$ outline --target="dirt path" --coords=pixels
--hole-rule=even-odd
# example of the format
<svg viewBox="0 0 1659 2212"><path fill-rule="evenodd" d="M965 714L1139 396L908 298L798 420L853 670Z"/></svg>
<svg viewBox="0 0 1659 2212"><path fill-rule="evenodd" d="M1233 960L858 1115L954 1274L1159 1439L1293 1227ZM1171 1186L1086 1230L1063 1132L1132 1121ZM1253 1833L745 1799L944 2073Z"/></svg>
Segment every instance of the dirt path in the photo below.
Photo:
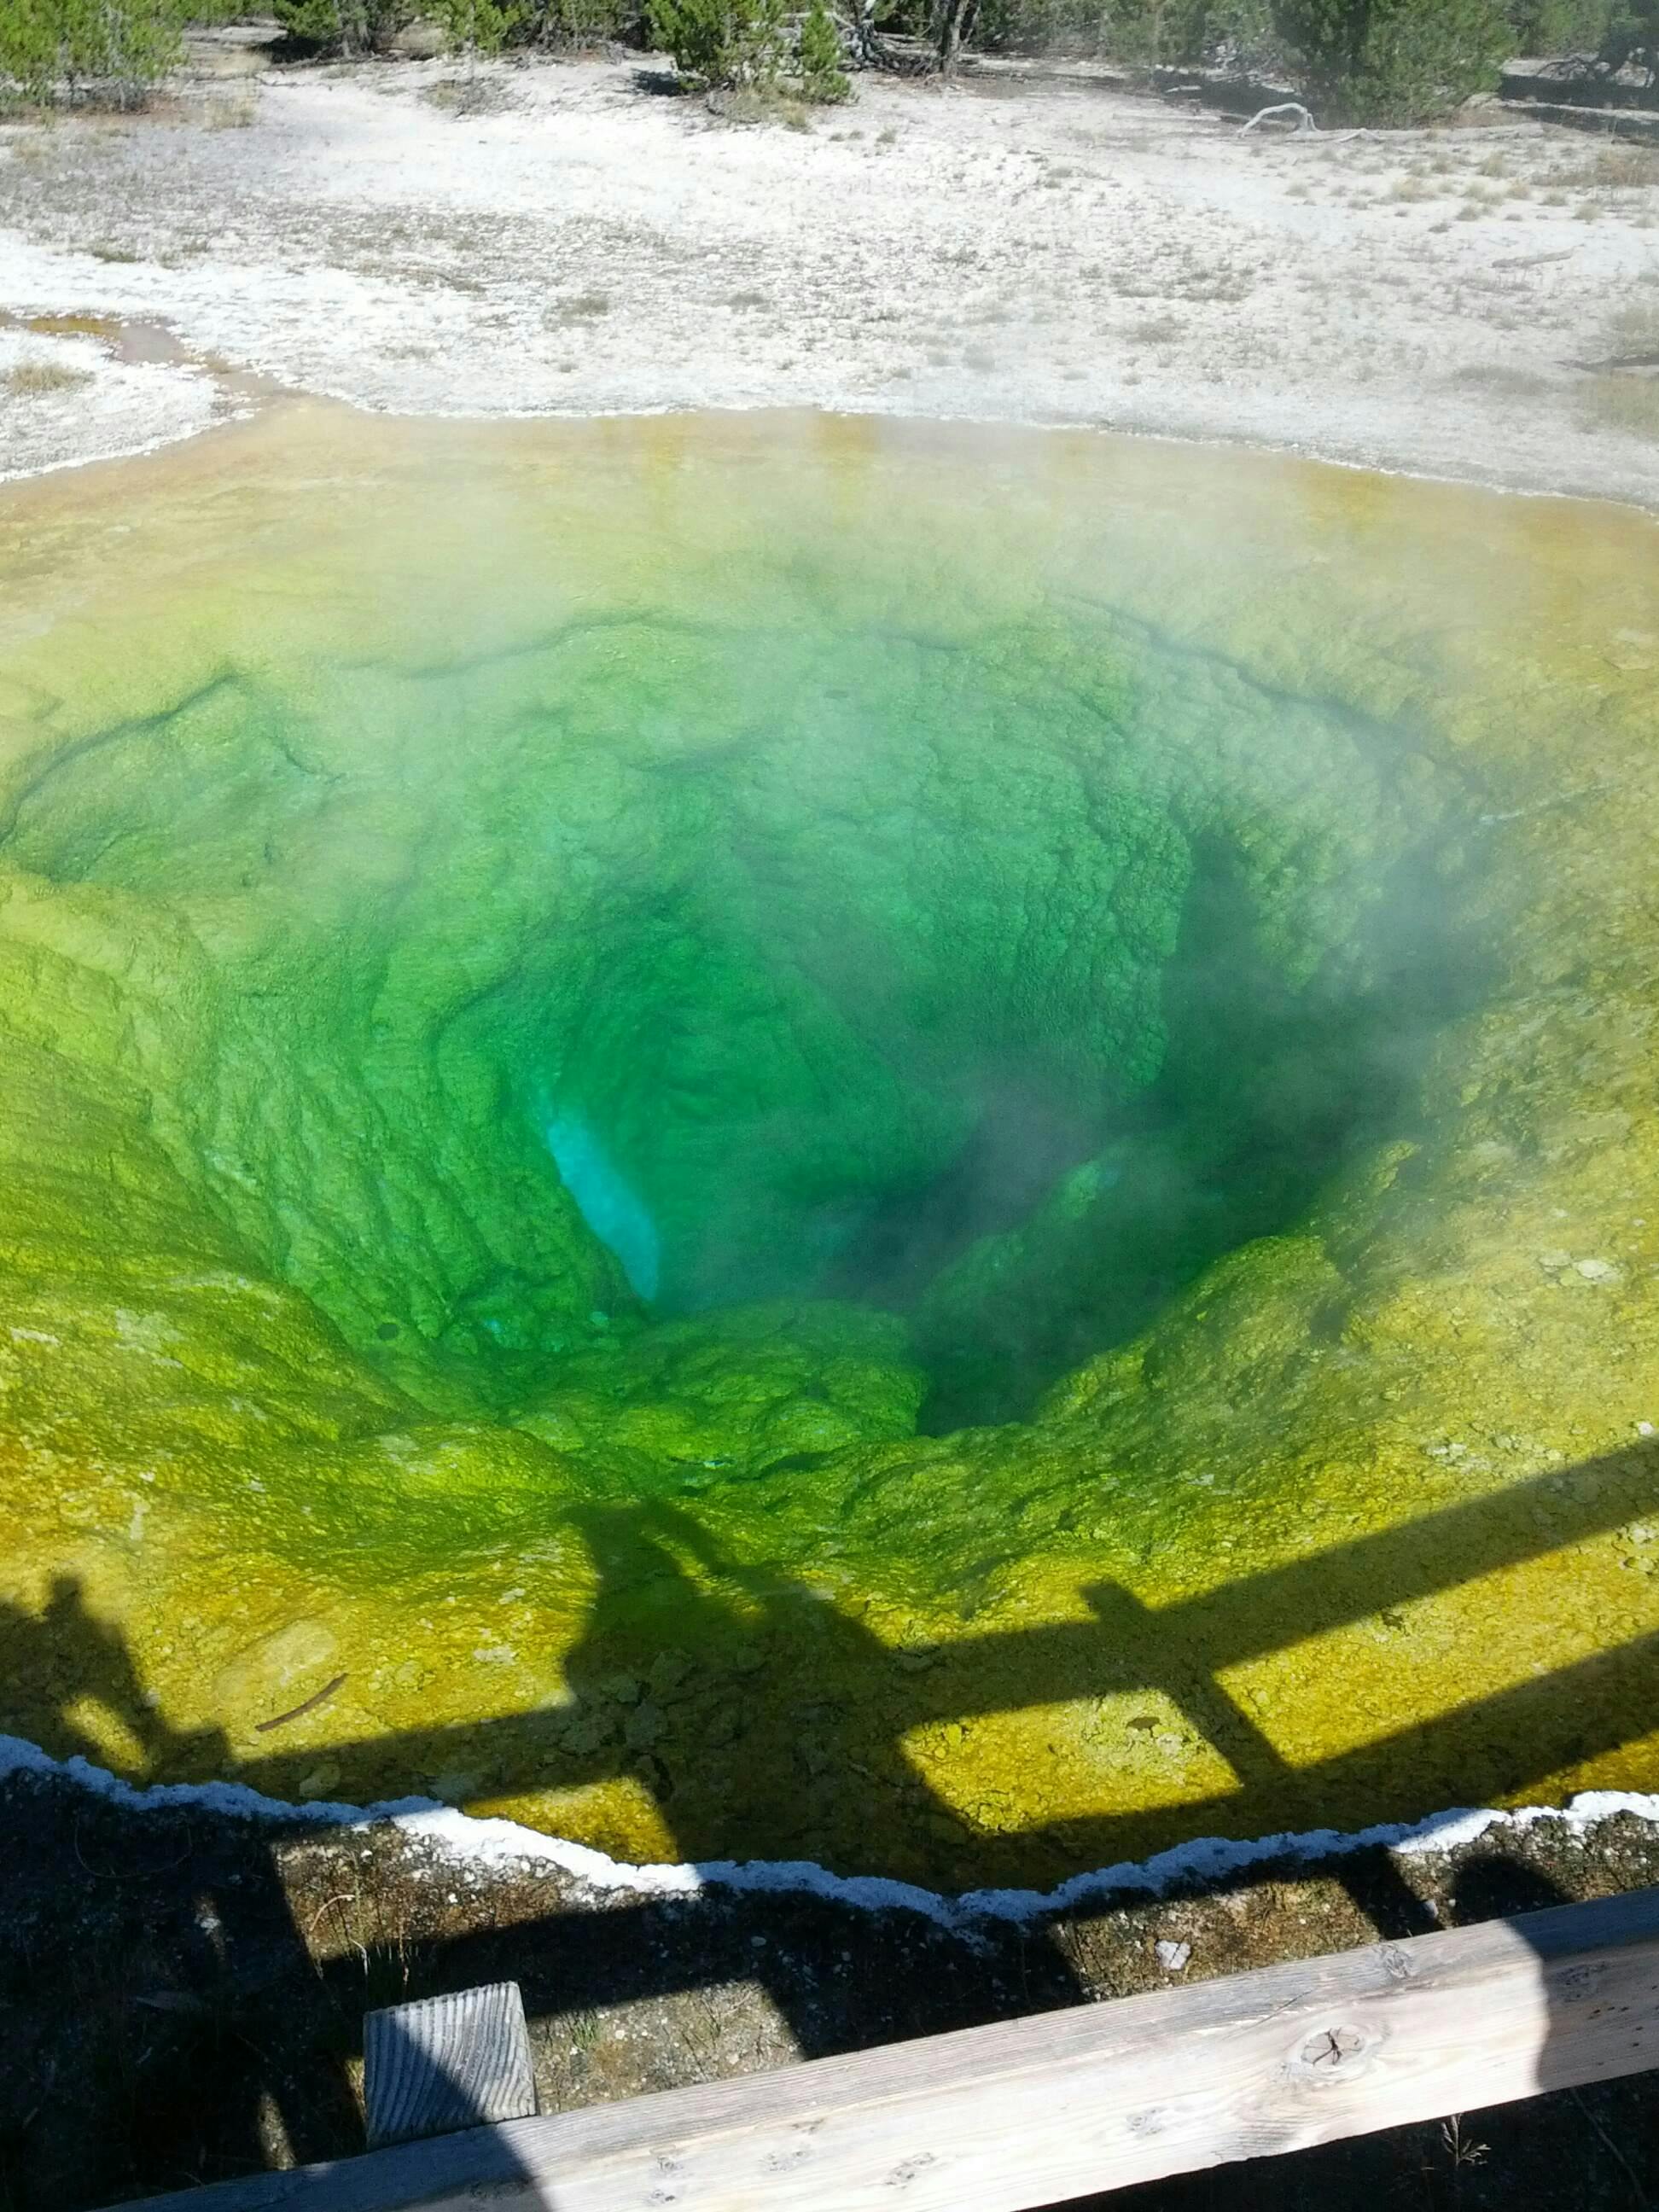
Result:
<svg viewBox="0 0 1659 2212"><path fill-rule="evenodd" d="M1117 94L1069 88L928 89L878 80L806 128L732 126L631 64L404 64L191 78L154 116L0 128L0 310L165 323L191 359L112 362L92 336L0 329L0 472L27 471L185 434L241 398L192 364L206 357L379 410L492 413L783 405L1042 422L1256 442L1374 465L1659 502L1659 391L1593 371L1618 308L1659 296L1659 154L1502 117L1435 133L1277 142ZM39 389L47 356L70 375Z"/></svg>

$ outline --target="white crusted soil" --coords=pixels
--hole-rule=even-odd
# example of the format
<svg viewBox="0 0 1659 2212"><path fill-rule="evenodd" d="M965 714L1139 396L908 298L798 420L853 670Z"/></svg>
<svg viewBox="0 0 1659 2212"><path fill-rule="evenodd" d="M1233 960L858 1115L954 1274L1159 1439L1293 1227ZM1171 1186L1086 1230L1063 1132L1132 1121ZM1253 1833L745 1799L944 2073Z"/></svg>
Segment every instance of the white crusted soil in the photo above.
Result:
<svg viewBox="0 0 1659 2212"><path fill-rule="evenodd" d="M1091 88L993 84L949 91L873 78L806 129L730 125L697 100L664 96L661 64L402 63L226 77L190 79L151 116L0 127L0 311L165 323L188 353L380 410L482 414L785 405L1081 424L1266 444L1375 465L1659 502L1659 434L1606 420L1592 368L1615 310L1659 289L1659 159L1506 117L1430 132L1301 141L1240 136L1237 125ZM185 370L111 364L77 393L18 397L0 381L0 473L184 434L207 406Z"/></svg>
<svg viewBox="0 0 1659 2212"><path fill-rule="evenodd" d="M216 388L210 378L191 368L164 363L132 363L116 359L110 347L88 337L48 334L0 326L0 474L31 473L69 462L100 459L140 450L161 441L186 436L209 424L216 411Z"/></svg>

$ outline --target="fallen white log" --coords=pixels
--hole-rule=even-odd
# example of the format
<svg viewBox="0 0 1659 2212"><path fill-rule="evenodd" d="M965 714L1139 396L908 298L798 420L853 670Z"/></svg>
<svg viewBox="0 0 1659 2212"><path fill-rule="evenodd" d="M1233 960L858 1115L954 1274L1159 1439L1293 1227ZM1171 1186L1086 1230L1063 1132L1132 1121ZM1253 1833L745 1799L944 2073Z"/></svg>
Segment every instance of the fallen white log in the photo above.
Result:
<svg viewBox="0 0 1659 2212"><path fill-rule="evenodd" d="M1298 118L1293 136L1322 135L1309 109L1298 102L1281 102L1261 108L1241 126L1241 136L1253 131L1263 122L1292 115Z"/></svg>

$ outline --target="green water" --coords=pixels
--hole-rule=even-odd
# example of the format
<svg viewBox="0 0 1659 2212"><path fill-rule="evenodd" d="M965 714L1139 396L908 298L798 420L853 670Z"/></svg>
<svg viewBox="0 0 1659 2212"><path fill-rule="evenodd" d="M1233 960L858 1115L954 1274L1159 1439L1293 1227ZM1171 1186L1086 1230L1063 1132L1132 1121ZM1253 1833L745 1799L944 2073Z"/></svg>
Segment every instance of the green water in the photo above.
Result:
<svg viewBox="0 0 1659 2212"><path fill-rule="evenodd" d="M13 1535L18 1726L51 1741L60 1661L30 1658L65 1572L127 1639L171 1730L150 1770L226 1771L269 1714L340 1678L265 1785L304 1794L431 1783L441 1757L414 1724L441 1719L454 1785L624 1850L772 1848L931 1869L1048 1822L1042 1867L1119 1844L1053 1840L1060 1814L1270 1825L1298 1768L1617 1640L1642 1618L1646 1583L1572 1549L1525 1601L1497 1584L1523 1552L1436 1543L1433 1516L1617 1447L1659 1403L1638 1093L1654 967L1638 898L1651 766L1653 566L1637 521L1075 441L739 424L507 433L370 427L300 410L220 446L15 500L0 544L10 610L0 623L1 1495ZM1304 1618L1361 1624L1387 1591L1283 1604L1276 1637L1241 1648L1285 1749L1269 1769L1197 1729L1176 1772L1152 1722L1019 1640L1134 1591L1137 1620L1420 1520L1462 1607L1296 1657ZM890 1684L885 1654L991 1623L976 1734ZM595 1768L611 1683L681 1680L679 1655L728 1681ZM794 1813L789 1773L828 1680L848 1759L892 1793L874 1812L818 1771ZM1328 1788L1357 1818L1450 1789L1401 1756ZM564 1753L468 1748L467 1732L578 1697ZM769 1798L712 1754L762 1664L777 1694L744 1738ZM1558 1744L1485 1784L1491 1795L1574 1766ZM908 1804L918 1769L952 1810L945 1838ZM851 1628L813 1658L806 1599ZM1404 1674L1376 1639L1410 1633Z"/></svg>
<svg viewBox="0 0 1659 2212"><path fill-rule="evenodd" d="M1128 1335L1220 1253L1298 1220L1346 1151L1411 1121L1413 1070L1465 987L1468 949L1448 942L1457 869L1445 822L1458 786L1406 732L1267 690L1233 667L1080 608L969 636L846 625L832 601L785 629L635 618L580 623L454 670L376 662L215 678L48 767L16 805L0 858L53 883L105 885L167 913L235 904L251 922L211 964L210 1085L182 1103L202 1195L370 1361L433 1408L493 1413L656 1491L925 1428L1022 1417L1058 1374Z"/></svg>

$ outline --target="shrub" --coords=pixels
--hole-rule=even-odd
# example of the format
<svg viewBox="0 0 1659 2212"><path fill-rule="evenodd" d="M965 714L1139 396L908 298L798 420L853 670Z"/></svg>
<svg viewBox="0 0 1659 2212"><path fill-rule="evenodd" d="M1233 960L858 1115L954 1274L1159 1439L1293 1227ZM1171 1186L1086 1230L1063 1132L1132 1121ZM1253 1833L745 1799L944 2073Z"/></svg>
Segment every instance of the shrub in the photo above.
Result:
<svg viewBox="0 0 1659 2212"><path fill-rule="evenodd" d="M648 18L654 46L671 53L678 72L690 83L709 88L741 88L769 85L777 76L781 58L781 0L649 0Z"/></svg>
<svg viewBox="0 0 1659 2212"><path fill-rule="evenodd" d="M526 17L525 37L544 46L577 49L599 47L611 42L637 46L644 42L647 28L640 0L532 0Z"/></svg>
<svg viewBox="0 0 1659 2212"><path fill-rule="evenodd" d="M1494 0L1274 0L1274 24L1297 57L1308 93L1327 119L1399 125L1419 121L1451 109L1472 93L1493 88L1512 41L1510 28Z"/></svg>
<svg viewBox="0 0 1659 2212"><path fill-rule="evenodd" d="M641 44L646 27L641 0L275 0L277 17L291 37L319 50L349 54L382 51L399 31L417 17L432 19L442 27L454 46L466 52L489 53L505 47L532 46L559 49L589 49L610 43Z"/></svg>
<svg viewBox="0 0 1659 2212"><path fill-rule="evenodd" d="M1544 57L1598 52L1607 35L1613 11L1612 0L1509 0L1504 11L1515 52L1519 54Z"/></svg>
<svg viewBox="0 0 1659 2212"><path fill-rule="evenodd" d="M1650 98L1659 96L1659 0L1628 0L1617 9L1602 47L1603 58L1616 68L1632 64L1648 71Z"/></svg>
<svg viewBox="0 0 1659 2212"><path fill-rule="evenodd" d="M1272 42L1269 0L981 0L975 32L980 44L1026 50L1058 48L1128 64L1194 64L1213 58L1230 58L1249 64L1267 60Z"/></svg>
<svg viewBox="0 0 1659 2212"><path fill-rule="evenodd" d="M1647 70L1651 82L1659 76L1659 0L1507 0L1505 12L1516 52L1540 56L1594 56L1615 70L1631 63Z"/></svg>
<svg viewBox="0 0 1659 2212"><path fill-rule="evenodd" d="M178 0L0 0L0 79L31 99L46 99L63 89L71 100L90 89L122 105L135 105L179 58L186 11Z"/></svg>
<svg viewBox="0 0 1659 2212"><path fill-rule="evenodd" d="M411 0L275 0L274 14L285 32L296 41L325 52L337 52L348 56L384 50L395 34L411 21L417 11Z"/></svg>
<svg viewBox="0 0 1659 2212"><path fill-rule="evenodd" d="M830 104L844 100L851 92L850 82L842 66L843 54L841 35L823 0L812 0L799 27L798 59L802 96L813 104Z"/></svg>
<svg viewBox="0 0 1659 2212"><path fill-rule="evenodd" d="M522 35L526 12L515 0L438 0L430 10L445 27L453 46L469 54L498 52L506 45Z"/></svg>

